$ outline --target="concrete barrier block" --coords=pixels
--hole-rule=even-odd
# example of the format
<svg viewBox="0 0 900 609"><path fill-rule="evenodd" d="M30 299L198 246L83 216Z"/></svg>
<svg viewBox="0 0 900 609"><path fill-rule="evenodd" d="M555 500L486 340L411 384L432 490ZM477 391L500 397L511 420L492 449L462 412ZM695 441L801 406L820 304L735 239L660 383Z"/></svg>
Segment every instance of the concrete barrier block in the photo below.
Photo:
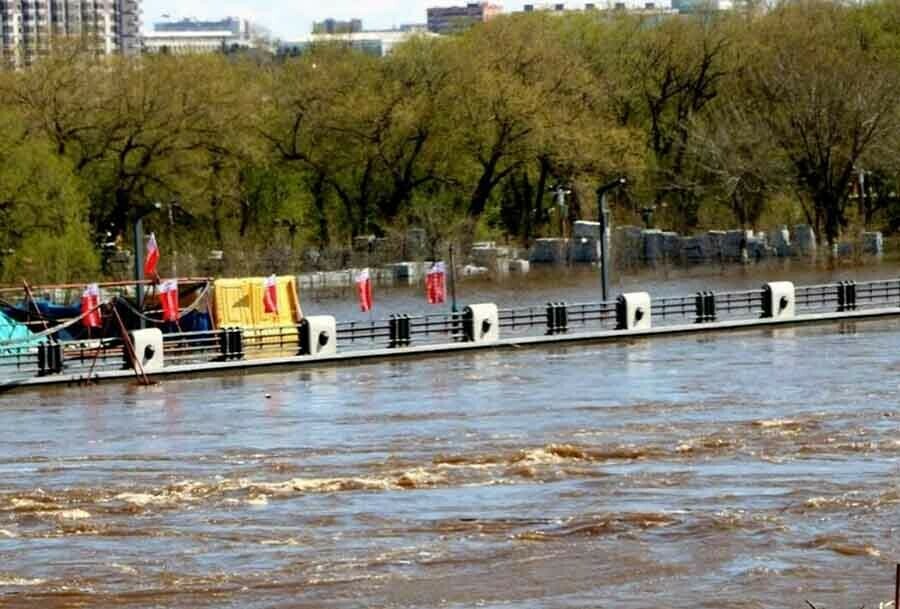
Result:
<svg viewBox="0 0 900 609"><path fill-rule="evenodd" d="M613 232L611 240L612 259L618 264L628 267L638 266L642 262L643 256L643 244L642 235L643 229L632 226L623 226L616 228Z"/></svg>
<svg viewBox="0 0 900 609"><path fill-rule="evenodd" d="M786 257L791 255L791 247L790 232L786 226L782 226L781 228L771 231L768 236L769 245L773 248L776 256L781 257Z"/></svg>
<svg viewBox="0 0 900 609"><path fill-rule="evenodd" d="M704 258L708 261L718 261L722 259L723 255L723 249L724 243L727 233L726 231L708 231L701 239L701 243L703 248Z"/></svg>
<svg viewBox="0 0 900 609"><path fill-rule="evenodd" d="M754 236L754 237L748 240L747 247L748 258L752 261L760 261L770 257L774 254L768 245L765 237Z"/></svg>
<svg viewBox="0 0 900 609"><path fill-rule="evenodd" d="M421 270L419 265L413 262L402 262L389 265L385 268L390 271L393 276L393 282L399 285L412 285L419 281L421 277Z"/></svg>
<svg viewBox="0 0 900 609"><path fill-rule="evenodd" d="M601 244L599 240L588 236L583 236L574 238L572 245L572 260L577 263L595 263L600 261L601 257Z"/></svg>
<svg viewBox="0 0 900 609"><path fill-rule="evenodd" d="M462 275L467 277L486 276L490 274L490 270L486 267L473 265L466 265L462 270Z"/></svg>
<svg viewBox="0 0 900 609"><path fill-rule="evenodd" d="M602 234L601 225L599 222L582 221L575 221L573 228L573 237L577 240L581 238L586 238L595 240L599 240Z"/></svg>
<svg viewBox="0 0 900 609"><path fill-rule="evenodd" d="M650 329L652 326L652 314L651 299L649 294L645 292L639 293L629 293L618 296L617 305L618 329L630 330L639 329Z"/></svg>
<svg viewBox="0 0 900 609"><path fill-rule="evenodd" d="M333 316L311 316L303 319L300 325L300 354L318 356L333 355L337 353L337 340L336 321Z"/></svg>
<svg viewBox="0 0 900 609"><path fill-rule="evenodd" d="M669 231L671 232L663 232L663 240L664 254L666 259L672 261L680 261L681 257L682 241L681 236L677 233Z"/></svg>
<svg viewBox="0 0 900 609"><path fill-rule="evenodd" d="M763 289L764 293L763 308L763 316L767 318L778 319L789 319L794 317L796 309L795 304L795 288L793 283L789 282L773 282L765 285Z"/></svg>
<svg viewBox="0 0 900 609"><path fill-rule="evenodd" d="M682 260L688 263L695 264L703 263L707 260L703 245L701 238L695 237L686 237L681 240L681 256Z"/></svg>
<svg viewBox="0 0 900 609"><path fill-rule="evenodd" d="M880 232L864 232L862 235L862 251L864 255L873 256L882 256L884 252L884 243L883 234Z"/></svg>
<svg viewBox="0 0 900 609"><path fill-rule="evenodd" d="M535 263L539 263L560 264L566 262L568 256L569 240L556 238L544 238L535 240L529 255L530 262Z"/></svg>
<svg viewBox="0 0 900 609"><path fill-rule="evenodd" d="M471 250L471 255L474 266L487 268L491 274L504 275L509 271L509 249L504 247L476 247Z"/></svg>
<svg viewBox="0 0 900 609"><path fill-rule="evenodd" d="M148 329L135 330L130 333L130 336L140 368L145 372L153 372L163 369L164 365L163 334L159 329L153 328ZM126 350L126 367L131 367L133 364Z"/></svg>
<svg viewBox="0 0 900 609"><path fill-rule="evenodd" d="M662 231L657 229L648 229L642 231L643 253L643 258L646 263L650 265L654 265L662 261L666 258L665 237Z"/></svg>
<svg viewBox="0 0 900 609"><path fill-rule="evenodd" d="M793 226L793 233L792 254L796 256L811 257L816 255L817 249L817 242L815 232L811 226L804 224Z"/></svg>
<svg viewBox="0 0 900 609"><path fill-rule="evenodd" d="M722 256L725 260L735 262L743 262L748 255L748 244L753 237L752 231L740 230L732 230L726 232L722 244Z"/></svg>
<svg viewBox="0 0 900 609"><path fill-rule="evenodd" d="M509 261L509 272L513 273L522 274L526 274L530 272L530 263L528 260L520 259L514 259Z"/></svg>
<svg viewBox="0 0 900 609"><path fill-rule="evenodd" d="M482 343L489 343L498 341L500 336L499 329L499 311L497 305L491 303L466 306L463 313L465 336L467 342Z"/></svg>

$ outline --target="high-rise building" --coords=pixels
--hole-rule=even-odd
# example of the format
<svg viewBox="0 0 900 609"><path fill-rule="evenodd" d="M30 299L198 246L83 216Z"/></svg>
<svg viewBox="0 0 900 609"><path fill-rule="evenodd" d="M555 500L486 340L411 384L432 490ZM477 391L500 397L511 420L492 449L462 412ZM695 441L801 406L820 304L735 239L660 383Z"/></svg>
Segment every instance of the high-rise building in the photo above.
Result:
<svg viewBox="0 0 900 609"><path fill-rule="evenodd" d="M140 53L141 0L0 0L0 30L3 58L10 64L17 66L27 65L36 57L49 50L55 38L80 36L94 39L99 52L131 54Z"/></svg>
<svg viewBox="0 0 900 609"><path fill-rule="evenodd" d="M464 6L444 7L432 7L427 9L427 27L430 32L441 34L446 34L461 31L477 23L485 22L502 13L502 6L485 2L469 3Z"/></svg>
<svg viewBox="0 0 900 609"><path fill-rule="evenodd" d="M359 19L354 19L346 21L342 21L329 18L313 24L313 34L348 34L363 32L363 22Z"/></svg>

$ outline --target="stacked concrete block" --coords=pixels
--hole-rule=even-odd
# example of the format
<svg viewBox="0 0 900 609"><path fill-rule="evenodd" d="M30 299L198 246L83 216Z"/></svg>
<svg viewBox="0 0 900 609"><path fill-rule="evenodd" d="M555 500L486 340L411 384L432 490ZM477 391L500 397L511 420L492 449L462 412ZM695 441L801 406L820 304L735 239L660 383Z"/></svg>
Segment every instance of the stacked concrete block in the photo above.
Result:
<svg viewBox="0 0 900 609"><path fill-rule="evenodd" d="M724 260L731 262L746 262L749 256L749 243L753 238L753 232L745 230L732 230L726 232L722 246L722 256Z"/></svg>
<svg viewBox="0 0 900 609"><path fill-rule="evenodd" d="M703 235L702 242L703 250L707 261L713 262L720 261L723 256L723 249L724 243L727 233L724 231L710 231Z"/></svg>
<svg viewBox="0 0 900 609"><path fill-rule="evenodd" d="M815 232L811 226L804 224L793 226L792 255L802 257L815 257L817 250L817 242Z"/></svg>
<svg viewBox="0 0 900 609"><path fill-rule="evenodd" d="M601 225L599 222L581 221L575 221L573 228L573 237L576 239L585 237L595 240L599 240L602 233Z"/></svg>
<svg viewBox="0 0 900 609"><path fill-rule="evenodd" d="M665 237L662 231L657 229L651 229L642 231L643 253L643 259L647 265L653 266L665 262L666 258Z"/></svg>
<svg viewBox="0 0 900 609"><path fill-rule="evenodd" d="M773 248L769 245L767 233L761 231L754 234L748 241L747 246L748 258L752 261L758 262L764 259L770 258L775 255Z"/></svg>
<svg viewBox="0 0 900 609"><path fill-rule="evenodd" d="M862 235L862 240L861 247L863 255L874 256L882 256L884 252L884 240L881 232L864 232Z"/></svg>
<svg viewBox="0 0 900 609"><path fill-rule="evenodd" d="M462 275L468 277L485 276L490 274L490 270L486 267L479 266L475 265L466 265L462 270Z"/></svg>
<svg viewBox="0 0 900 609"><path fill-rule="evenodd" d="M523 259L516 258L509 261L509 265L508 268L510 273L521 274L526 274L530 272L530 261Z"/></svg>
<svg viewBox="0 0 900 609"><path fill-rule="evenodd" d="M573 236L571 248L571 257L573 262L580 263L594 263L599 262L601 255L601 226L599 222L577 221L573 227Z"/></svg>
<svg viewBox="0 0 900 609"><path fill-rule="evenodd" d="M703 245L704 238L700 237L686 237L681 240L681 260L690 264L700 264L708 261L705 252Z"/></svg>
<svg viewBox="0 0 900 609"><path fill-rule="evenodd" d="M665 258L667 261L680 262L681 258L682 244L682 239L680 235L674 232L663 232L663 243Z"/></svg>
<svg viewBox="0 0 900 609"><path fill-rule="evenodd" d="M855 254L856 250L853 243L845 242L834 243L832 247L832 256L836 258L852 258Z"/></svg>
<svg viewBox="0 0 900 609"><path fill-rule="evenodd" d="M644 252L643 250L642 229L637 227L629 226L615 228L612 235L612 243L611 247L613 258L618 265L628 268L638 266L642 261Z"/></svg>
<svg viewBox="0 0 900 609"><path fill-rule="evenodd" d="M773 249L776 256L781 257L787 257L791 255L791 246L790 233L786 225L774 230L769 233L769 244Z"/></svg>
<svg viewBox="0 0 900 609"><path fill-rule="evenodd" d="M543 238L535 240L529 255L529 262L534 263L562 264L568 261L569 245L569 240L556 238Z"/></svg>
<svg viewBox="0 0 900 609"><path fill-rule="evenodd" d="M504 275L508 273L509 267L509 249L504 247L498 247L491 245L480 245L471 249L471 258L475 266L487 268L490 273L497 275Z"/></svg>
<svg viewBox="0 0 900 609"><path fill-rule="evenodd" d="M389 265L385 268L391 273L393 283L400 285L412 285L418 282L422 278L421 265L414 262L402 262Z"/></svg>
<svg viewBox="0 0 900 609"><path fill-rule="evenodd" d="M601 259L601 244L599 240L590 239L586 237L574 239L571 247L572 251L571 257L573 262L578 263L598 263Z"/></svg>

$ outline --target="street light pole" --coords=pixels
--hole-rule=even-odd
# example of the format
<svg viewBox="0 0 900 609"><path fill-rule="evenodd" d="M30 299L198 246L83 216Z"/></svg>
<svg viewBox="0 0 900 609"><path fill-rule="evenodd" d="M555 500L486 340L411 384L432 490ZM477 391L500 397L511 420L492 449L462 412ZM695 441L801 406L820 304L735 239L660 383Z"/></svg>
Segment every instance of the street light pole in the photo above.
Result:
<svg viewBox="0 0 900 609"><path fill-rule="evenodd" d="M137 310L143 311L144 291L143 282L144 280L143 239L143 218L150 213L161 208L161 204L157 202L150 207L138 210L136 216L133 227L134 249L134 257L135 263L134 274L136 285L136 296ZM139 326L142 330L146 325L142 316L139 320Z"/></svg>
<svg viewBox="0 0 900 609"><path fill-rule="evenodd" d="M611 220L610 211L607 204L607 193L613 189L624 185L628 182L623 176L606 184L599 187L597 191L598 203L598 213L601 232L600 240L601 248L601 258L600 263L601 271L602 293L602 299L604 302L608 300L609 292L609 266L608 262L609 254L609 240L611 225Z"/></svg>
<svg viewBox="0 0 900 609"><path fill-rule="evenodd" d="M449 274L449 279L451 294L451 303L452 301L451 312L455 314L458 312L456 289L456 276L455 272L454 249L452 242L449 246L449 261L450 265Z"/></svg>
<svg viewBox="0 0 900 609"><path fill-rule="evenodd" d="M136 219L133 226L134 248L134 260L135 262L134 275L136 283L136 306L139 311L143 310L144 291L142 282L144 278L143 269L144 264L143 255L143 216L139 215ZM139 320L139 326L141 329L145 328L145 322L142 316Z"/></svg>

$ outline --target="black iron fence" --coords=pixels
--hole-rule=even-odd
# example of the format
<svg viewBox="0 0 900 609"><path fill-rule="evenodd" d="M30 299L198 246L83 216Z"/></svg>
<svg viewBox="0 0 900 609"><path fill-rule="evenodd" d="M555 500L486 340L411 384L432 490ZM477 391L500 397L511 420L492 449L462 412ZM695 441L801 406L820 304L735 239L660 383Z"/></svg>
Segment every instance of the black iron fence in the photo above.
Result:
<svg viewBox="0 0 900 609"><path fill-rule="evenodd" d="M20 342L0 341L0 381L64 374L77 378L91 378L97 371L126 370L135 367L131 350L123 338L79 341L59 341L52 333L44 332L40 337ZM173 366L244 360L285 358L309 353L309 346L304 346L304 328L291 326L259 329L224 328L210 331L166 334L162 337L162 359L167 367ZM342 353L375 349L400 349L417 346L459 342L471 339L464 312L426 315L393 315L386 319L336 323L334 340L337 351ZM611 330L624 327L622 301L580 303L552 302L546 304L497 309L497 321L502 336L561 335L577 332ZM706 291L687 296L660 297L651 300L650 317L654 326L701 324L740 319L754 319L769 315L766 289L720 292ZM900 279L856 283L851 281L794 287L794 306L797 315L831 312L846 312L876 308L900 308Z"/></svg>

